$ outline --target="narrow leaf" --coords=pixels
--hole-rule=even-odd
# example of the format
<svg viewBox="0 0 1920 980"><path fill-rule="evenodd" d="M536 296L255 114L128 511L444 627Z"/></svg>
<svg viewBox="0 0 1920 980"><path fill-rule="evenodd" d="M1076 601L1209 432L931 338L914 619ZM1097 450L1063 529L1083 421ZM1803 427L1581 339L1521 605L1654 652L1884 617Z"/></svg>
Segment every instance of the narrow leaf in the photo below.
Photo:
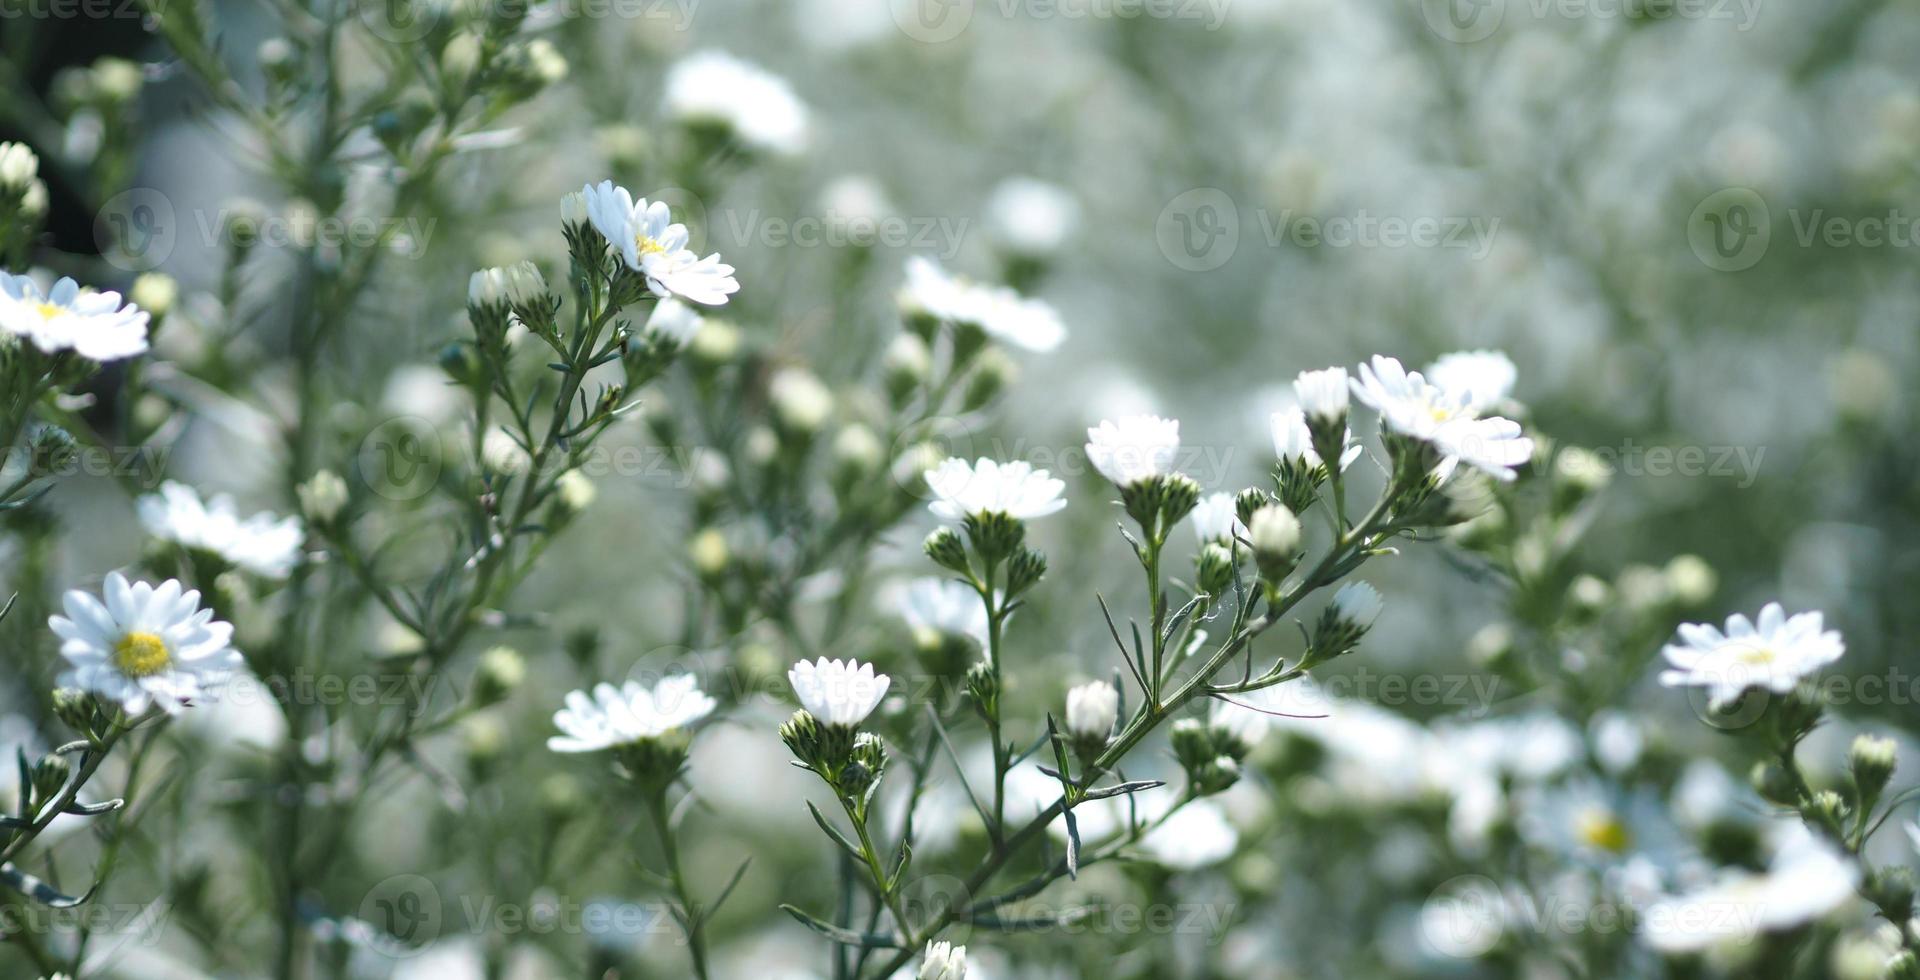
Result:
<svg viewBox="0 0 1920 980"><path fill-rule="evenodd" d="M873 933L860 933L824 922L790 904L781 904L780 908L804 925L830 940L844 945L870 949L894 949L900 946L894 937Z"/></svg>
<svg viewBox="0 0 1920 980"><path fill-rule="evenodd" d="M0 865L0 883L4 883L7 887L49 908L63 910L81 905L90 899L95 889L90 888L88 892L78 897L64 895L42 880L19 869L10 864Z"/></svg>

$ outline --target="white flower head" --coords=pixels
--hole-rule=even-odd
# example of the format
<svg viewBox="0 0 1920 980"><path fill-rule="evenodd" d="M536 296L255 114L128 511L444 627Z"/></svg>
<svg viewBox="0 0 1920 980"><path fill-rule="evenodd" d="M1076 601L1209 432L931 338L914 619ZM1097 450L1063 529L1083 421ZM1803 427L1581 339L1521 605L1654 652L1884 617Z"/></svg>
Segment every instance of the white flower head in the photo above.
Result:
<svg viewBox="0 0 1920 980"><path fill-rule="evenodd" d="M1118 423L1106 419L1088 431L1088 442L1085 447L1089 460L1099 472L1118 486L1125 487L1146 479L1166 475L1171 472L1180 447L1179 421L1149 415L1123 417Z"/></svg>
<svg viewBox="0 0 1920 980"><path fill-rule="evenodd" d="M669 296L658 301L650 315L644 328L645 335L662 340L676 348L686 347L705 322L705 318L695 308Z"/></svg>
<svg viewBox="0 0 1920 980"><path fill-rule="evenodd" d="M1762 687L1775 693L1788 693L1804 678L1839 659L1846 649L1840 632L1825 629L1822 613L1815 611L1787 617L1778 602L1763 606L1756 623L1737 613L1727 618L1724 631L1709 624L1682 624L1678 631L1680 642L1666 645L1662 652L1672 668L1659 675L1664 686L1702 686L1710 689L1715 704L1730 702L1749 688Z"/></svg>
<svg viewBox="0 0 1920 980"><path fill-rule="evenodd" d="M1214 864L1232 855L1239 843L1239 834L1218 805L1208 800L1197 800L1180 807L1143 838L1141 847L1162 865L1178 870L1192 870Z"/></svg>
<svg viewBox="0 0 1920 980"><path fill-rule="evenodd" d="M1353 395L1378 412L1387 428L1402 435L1431 444L1443 459L1436 473L1444 480L1462 461L1498 479L1509 481L1515 478L1514 468L1530 459L1534 442L1523 435L1518 423L1499 417L1481 418L1470 389L1449 390L1428 382L1419 372L1407 372L1397 359L1376 355L1368 365L1360 365L1358 378L1350 382Z"/></svg>
<svg viewBox="0 0 1920 980"><path fill-rule="evenodd" d="M666 676L650 687L631 679L618 688L608 683L597 684L591 691L575 690L565 697L564 706L552 719L564 735L549 737L547 744L551 751L567 753L591 752L652 739L689 726L710 714L716 706L715 700L700 689L697 677L690 674Z"/></svg>
<svg viewBox="0 0 1920 980"><path fill-rule="evenodd" d="M1296 377L1293 387L1301 412L1305 415L1335 423L1345 418L1350 410L1349 376L1345 368L1337 366L1320 370L1303 372Z"/></svg>
<svg viewBox="0 0 1920 980"><path fill-rule="evenodd" d="M297 517L282 518L264 511L244 519L239 517L233 498L221 493L204 502L192 487L175 481L166 481L157 493L140 497L136 509L144 526L152 536L192 549L210 552L232 565L269 578L286 578L298 560L305 530Z"/></svg>
<svg viewBox="0 0 1920 980"><path fill-rule="evenodd" d="M1336 593L1332 601L1335 613L1343 620L1364 629L1370 628L1383 609L1384 604L1381 594L1370 583L1355 580L1344 584Z"/></svg>
<svg viewBox="0 0 1920 980"><path fill-rule="evenodd" d="M1113 685L1104 681L1094 681L1069 689L1066 700L1066 722L1069 733L1077 738L1105 741L1117 720L1119 704L1119 693Z"/></svg>
<svg viewBox="0 0 1920 980"><path fill-rule="evenodd" d="M137 714L155 705L172 714L194 701L211 695L245 664L240 654L230 646L233 625L213 619L214 610L199 608L200 592L186 590L173 578L156 587L146 582L132 583L116 571L106 576L102 600L80 589L67 592L63 600L64 616L50 616L48 625L62 640L61 653L71 665L58 679L59 685L87 690L120 703L127 712Z"/></svg>
<svg viewBox="0 0 1920 980"><path fill-rule="evenodd" d="M1067 502L1061 497L1065 484L1045 470L1037 470L1024 461L999 462L983 457L972 464L958 458L949 458L924 474L927 485L936 498L928 506L942 520L958 521L984 513L1003 514L1018 520L1026 520L1052 514L1064 508Z"/></svg>
<svg viewBox="0 0 1920 980"><path fill-rule="evenodd" d="M26 144L10 141L0 142L0 188L18 193L23 192L37 179L39 162L36 154Z"/></svg>
<svg viewBox="0 0 1920 980"><path fill-rule="evenodd" d="M1043 353L1058 347L1067 333L1054 307L1040 300L1027 298L1010 289L980 284L947 273L933 260L915 255L906 262L906 282L898 293L897 303L904 312L925 315L955 324L975 327L994 338L1024 349Z"/></svg>
<svg viewBox="0 0 1920 980"><path fill-rule="evenodd" d="M149 314L131 304L123 304L119 293L84 290L71 278L61 278L44 294L30 277L0 271L0 332L29 340L39 349L50 354L70 349L89 360L104 362L138 355L148 350Z"/></svg>
<svg viewBox="0 0 1920 980"><path fill-rule="evenodd" d="M1194 507L1191 517L1196 536L1201 544L1220 542L1225 543L1236 537L1246 537L1246 528L1238 521L1236 497L1231 493L1219 492L1202 497Z"/></svg>
<svg viewBox="0 0 1920 980"><path fill-rule="evenodd" d="M1300 460L1311 466L1319 466L1323 462L1312 446L1311 430L1308 425L1306 413L1300 407L1274 413L1270 418L1270 427L1276 455L1283 460ZM1344 448L1341 455L1340 468L1345 472L1361 454L1364 448L1353 441L1350 430L1344 433Z"/></svg>
<svg viewBox="0 0 1920 980"><path fill-rule="evenodd" d="M930 941L925 950L923 962L917 974L917 980L966 980L968 973L965 945L956 946L944 941Z"/></svg>
<svg viewBox="0 0 1920 980"><path fill-rule="evenodd" d="M808 140L809 112L785 80L726 53L710 50L693 53L675 64L666 75L664 104L667 114L683 122L717 124L747 148L788 157L805 149Z"/></svg>
<svg viewBox="0 0 1920 980"><path fill-rule="evenodd" d="M1823 915L1854 897L1860 868L1831 845L1798 828L1778 850L1765 873L1736 872L1700 890L1655 901L1643 911L1641 930L1650 946L1667 953L1697 952L1728 942L1751 943L1755 933L1795 928Z"/></svg>
<svg viewBox="0 0 1920 980"><path fill-rule="evenodd" d="M723 305L739 287L732 266L722 263L717 253L700 258L688 248L689 234L685 225L673 222L666 202L633 198L629 191L607 180L583 189L589 223L617 250L628 268L645 276L649 289L659 297L675 296L704 305Z"/></svg>
<svg viewBox="0 0 1920 980"><path fill-rule="evenodd" d="M911 582L896 595L896 611L915 632L970 638L984 648L987 642L988 622L986 608L978 593L962 582L935 577L923 577Z"/></svg>
<svg viewBox="0 0 1920 980"><path fill-rule="evenodd" d="M996 186L987 204L988 225L995 237L1011 251L1021 255L1046 256L1056 253L1074 232L1079 220L1079 204L1064 187L1027 177L1010 177Z"/></svg>
<svg viewBox="0 0 1920 980"><path fill-rule="evenodd" d="M882 701L891 682L886 674L876 674L871 664L862 664L850 658L844 662L821 657L811 663L803 661L789 669L789 680L803 707L823 724L851 727L859 725Z"/></svg>
<svg viewBox="0 0 1920 980"><path fill-rule="evenodd" d="M1462 398L1477 412L1483 412L1508 400L1517 381L1517 368L1504 352L1493 350L1449 352L1428 366L1426 377L1441 389Z"/></svg>

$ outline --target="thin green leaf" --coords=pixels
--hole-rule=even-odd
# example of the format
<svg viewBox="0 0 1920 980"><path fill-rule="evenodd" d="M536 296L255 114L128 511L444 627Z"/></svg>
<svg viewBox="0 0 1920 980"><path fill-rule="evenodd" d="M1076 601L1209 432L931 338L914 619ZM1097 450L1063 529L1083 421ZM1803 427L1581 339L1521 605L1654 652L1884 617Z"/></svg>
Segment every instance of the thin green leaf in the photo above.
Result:
<svg viewBox="0 0 1920 980"><path fill-rule="evenodd" d="M845 945L868 949L899 949L899 943L894 937L873 933L860 933L824 922L790 904L781 904L780 908L804 925L832 941Z"/></svg>

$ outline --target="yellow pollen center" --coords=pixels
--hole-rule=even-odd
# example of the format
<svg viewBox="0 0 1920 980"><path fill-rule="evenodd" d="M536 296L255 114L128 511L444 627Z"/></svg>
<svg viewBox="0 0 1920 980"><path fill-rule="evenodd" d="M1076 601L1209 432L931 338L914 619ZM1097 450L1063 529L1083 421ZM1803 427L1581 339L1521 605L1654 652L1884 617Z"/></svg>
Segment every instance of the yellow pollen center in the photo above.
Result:
<svg viewBox="0 0 1920 980"><path fill-rule="evenodd" d="M1742 664L1757 666L1771 665L1777 658L1777 652L1771 648L1763 646L1742 647L1735 655L1735 659Z"/></svg>
<svg viewBox="0 0 1920 980"><path fill-rule="evenodd" d="M128 676L138 678L151 676L164 670L171 664L171 656L162 638L153 632L135 631L125 635L115 645L115 662L122 673Z"/></svg>
<svg viewBox="0 0 1920 980"><path fill-rule="evenodd" d="M636 242L639 253L643 255L650 254L662 254L666 252L665 246L655 239L644 234L636 236Z"/></svg>
<svg viewBox="0 0 1920 980"><path fill-rule="evenodd" d="M1576 836L1584 845L1614 853L1623 853L1630 845L1630 835L1624 824L1612 814L1602 810L1595 810L1581 814L1576 821Z"/></svg>
<svg viewBox="0 0 1920 980"><path fill-rule="evenodd" d="M47 302L38 302L33 308L43 319L50 320L62 315L65 311L63 307Z"/></svg>

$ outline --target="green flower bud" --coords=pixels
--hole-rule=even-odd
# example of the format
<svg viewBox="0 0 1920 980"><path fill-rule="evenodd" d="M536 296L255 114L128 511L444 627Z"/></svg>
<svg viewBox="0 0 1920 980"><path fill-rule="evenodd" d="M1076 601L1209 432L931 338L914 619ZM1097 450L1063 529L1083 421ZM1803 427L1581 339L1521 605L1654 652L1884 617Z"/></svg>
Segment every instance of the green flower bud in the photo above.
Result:
<svg viewBox="0 0 1920 980"><path fill-rule="evenodd" d="M524 681L526 674L525 660L519 652L509 646L497 646L483 652L475 676L472 694L477 707L485 707L500 703L509 697Z"/></svg>
<svg viewBox="0 0 1920 980"><path fill-rule="evenodd" d="M1236 564L1233 550L1226 545L1216 542L1204 546L1196 557L1196 580L1201 591L1213 597L1223 596L1232 586Z"/></svg>
<svg viewBox="0 0 1920 980"><path fill-rule="evenodd" d="M1014 555L1008 566L1006 593L1009 598L1019 595L1039 582L1047 570L1047 560L1044 554L1034 549L1024 549Z"/></svg>
<svg viewBox="0 0 1920 980"><path fill-rule="evenodd" d="M31 789L35 799L43 801L55 798L64 786L72 770L71 764L65 755L49 754L42 757L34 766L31 773Z"/></svg>
<svg viewBox="0 0 1920 980"><path fill-rule="evenodd" d="M76 733L92 733L97 717L97 708L93 697L87 692L72 688L58 688L52 693L51 702L54 715Z"/></svg>
<svg viewBox="0 0 1920 980"><path fill-rule="evenodd" d="M1007 558L1023 546L1025 534L1025 522L1004 513L994 512L984 512L966 518L963 525L974 548L989 565L994 565Z"/></svg>
<svg viewBox="0 0 1920 980"><path fill-rule="evenodd" d="M1858 805L1863 809L1871 809L1889 783L1896 766L1896 744L1889 738L1864 734L1855 738L1850 747L1848 759L1858 797Z"/></svg>
<svg viewBox="0 0 1920 980"><path fill-rule="evenodd" d="M929 534L924 543L925 554L936 564L953 571L964 573L969 572L969 563L966 547L959 534L949 527L941 527Z"/></svg>
<svg viewBox="0 0 1920 980"><path fill-rule="evenodd" d="M1302 553L1300 523L1292 512L1277 504L1268 504L1253 512L1246 523L1257 564L1263 579L1271 586L1276 586L1292 572Z"/></svg>
<svg viewBox="0 0 1920 980"><path fill-rule="evenodd" d="M963 398L963 410L976 411L990 403L1009 386L1017 374L1017 367L1009 357L997 349L989 349L980 356L976 367L969 379Z"/></svg>
<svg viewBox="0 0 1920 980"><path fill-rule="evenodd" d="M1776 762L1757 762L1750 771L1750 784L1763 799L1780 806L1797 806L1799 802L1797 786L1787 772Z"/></svg>
<svg viewBox="0 0 1920 980"><path fill-rule="evenodd" d="M885 383L890 401L896 407L904 405L908 399L926 383L931 371L931 356L925 341L913 333L903 333L896 336L887 349L883 362Z"/></svg>
<svg viewBox="0 0 1920 980"><path fill-rule="evenodd" d="M1905 865L1888 865L1877 870L1867 883L1865 889L1866 894L1890 921L1901 922L1910 919L1914 913L1916 885L1913 870Z"/></svg>
<svg viewBox="0 0 1920 980"><path fill-rule="evenodd" d="M985 717L991 717L997 709L999 693L999 682L990 664L983 660L975 663L969 668L966 677L967 691L977 710Z"/></svg>

